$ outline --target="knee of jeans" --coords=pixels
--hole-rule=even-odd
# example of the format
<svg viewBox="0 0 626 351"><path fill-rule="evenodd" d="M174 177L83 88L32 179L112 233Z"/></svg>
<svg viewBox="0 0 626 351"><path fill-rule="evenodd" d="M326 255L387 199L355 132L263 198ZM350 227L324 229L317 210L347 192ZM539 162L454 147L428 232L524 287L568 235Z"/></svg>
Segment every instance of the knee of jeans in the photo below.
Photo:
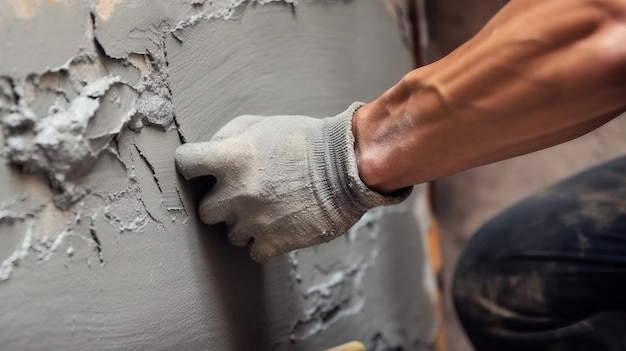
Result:
<svg viewBox="0 0 626 351"><path fill-rule="evenodd" d="M481 240L481 243L473 242L469 243L463 251L454 272L451 289L452 300L457 314L465 329L470 329L477 324L483 325L496 319L500 310L496 301L506 287L508 270L500 271L500 257L506 256L507 247L495 247ZM499 226L484 226L476 235L487 239L504 235Z"/></svg>
<svg viewBox="0 0 626 351"><path fill-rule="evenodd" d="M465 265L460 260L455 270L452 282L451 291L453 304L458 315L461 321L465 321L472 318L473 314L469 312L474 310L473 305L475 302L472 296L479 294L479 283L477 277L470 278L472 269L471 265Z"/></svg>

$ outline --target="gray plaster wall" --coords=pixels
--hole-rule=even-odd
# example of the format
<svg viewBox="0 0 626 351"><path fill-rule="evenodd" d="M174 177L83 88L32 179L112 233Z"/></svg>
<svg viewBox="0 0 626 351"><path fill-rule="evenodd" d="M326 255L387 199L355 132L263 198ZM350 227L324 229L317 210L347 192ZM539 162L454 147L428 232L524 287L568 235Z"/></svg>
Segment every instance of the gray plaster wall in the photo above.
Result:
<svg viewBox="0 0 626 351"><path fill-rule="evenodd" d="M174 171L173 150L183 142L206 141L223 125L239 114L301 114L322 117L337 114L355 100L371 101L412 68L409 51L404 47L399 27L377 0L284 2L228 0L130 1L111 0L81 1L7 0L0 2L0 159L0 349L14 350L148 349L153 350L319 350L351 340L362 340L370 350L431 350L438 323L434 310L434 285L423 236L429 223L422 187L403 205L372 210L348 234L328 244L282 256L264 265L251 262L246 251L228 246L223 227L208 227L197 221L196 200L211 182L185 182Z"/></svg>

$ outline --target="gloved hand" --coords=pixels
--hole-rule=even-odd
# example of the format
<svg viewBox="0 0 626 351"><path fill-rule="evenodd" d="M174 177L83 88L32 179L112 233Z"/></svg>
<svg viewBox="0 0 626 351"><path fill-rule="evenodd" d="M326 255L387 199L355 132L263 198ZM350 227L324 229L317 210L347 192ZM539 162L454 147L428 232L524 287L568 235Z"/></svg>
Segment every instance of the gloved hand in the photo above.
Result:
<svg viewBox="0 0 626 351"><path fill-rule="evenodd" d="M407 198L412 188L404 189L394 196L384 196L368 188L359 177L354 149L354 138L352 132L352 115L363 103L354 103L344 112L336 116L322 119L300 116L276 116L270 117L246 115L234 119L221 129L209 142L184 144L176 150L176 167L186 179L209 175L216 177L217 183L202 199L199 206L199 214L202 221L208 224L227 222L229 242L237 246L250 245L250 256L257 261L264 261L285 252L329 241L345 233L368 210L374 207L397 203Z"/></svg>

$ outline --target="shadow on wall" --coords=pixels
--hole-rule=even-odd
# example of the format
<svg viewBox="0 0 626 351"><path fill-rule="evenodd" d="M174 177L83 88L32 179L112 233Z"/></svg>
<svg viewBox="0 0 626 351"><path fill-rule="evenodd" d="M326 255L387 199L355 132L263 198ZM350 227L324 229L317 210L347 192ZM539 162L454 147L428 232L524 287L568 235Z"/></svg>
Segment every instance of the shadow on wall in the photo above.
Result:
<svg viewBox="0 0 626 351"><path fill-rule="evenodd" d="M195 232L198 236L201 260L197 260L198 268L193 270L199 287L200 299L204 301L203 306L215 306L216 300L221 301L216 308L224 311L219 315L225 317L231 337L235 350L261 350L270 349L269 331L264 322L266 318L266 297L264 293L265 281L264 283L263 265L251 260L247 249L232 247L228 242L225 223L210 226L198 221L198 228ZM191 216L197 218L197 206L204 195L214 186L216 179L211 176L200 177L187 181L178 173L178 182L181 186L181 196L185 199L185 203L193 206L194 212L189 210ZM207 280L212 280L212 284L204 284Z"/></svg>

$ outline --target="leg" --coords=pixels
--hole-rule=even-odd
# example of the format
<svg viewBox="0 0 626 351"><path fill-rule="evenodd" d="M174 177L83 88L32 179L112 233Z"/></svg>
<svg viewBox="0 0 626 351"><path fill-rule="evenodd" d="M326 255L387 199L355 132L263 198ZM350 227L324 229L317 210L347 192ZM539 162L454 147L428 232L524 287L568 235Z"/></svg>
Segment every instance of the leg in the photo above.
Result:
<svg viewBox="0 0 626 351"><path fill-rule="evenodd" d="M469 242L458 263L453 284L453 298L460 320L477 351L518 350L548 351L573 350L611 351L626 350L626 156L579 174L517 204L483 226Z"/></svg>

